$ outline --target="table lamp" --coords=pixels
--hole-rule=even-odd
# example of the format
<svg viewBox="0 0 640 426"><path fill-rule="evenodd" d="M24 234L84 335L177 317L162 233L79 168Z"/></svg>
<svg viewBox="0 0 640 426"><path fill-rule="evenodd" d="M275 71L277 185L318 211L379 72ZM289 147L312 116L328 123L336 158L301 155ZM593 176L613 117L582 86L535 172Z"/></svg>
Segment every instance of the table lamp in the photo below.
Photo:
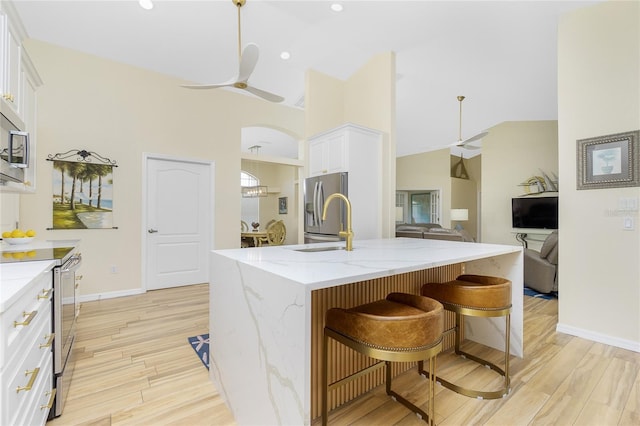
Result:
<svg viewBox="0 0 640 426"><path fill-rule="evenodd" d="M454 229L460 232L463 228L461 224L459 222L466 221L468 220L468 209L451 209L450 219L453 223L453 221L458 222Z"/></svg>

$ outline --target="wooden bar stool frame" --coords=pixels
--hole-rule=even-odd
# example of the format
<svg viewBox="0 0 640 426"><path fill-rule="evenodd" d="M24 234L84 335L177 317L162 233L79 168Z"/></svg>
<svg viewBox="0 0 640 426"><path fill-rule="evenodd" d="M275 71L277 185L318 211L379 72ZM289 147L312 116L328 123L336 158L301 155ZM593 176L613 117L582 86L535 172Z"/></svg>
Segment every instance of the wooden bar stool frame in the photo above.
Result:
<svg viewBox="0 0 640 426"><path fill-rule="evenodd" d="M374 346L363 342L357 341L350 337L337 332L325 326L324 331L322 362L323 369L322 386L322 425L326 426L328 422L328 392L336 388L352 381L383 366L386 368L386 393L412 411L430 425L435 425L435 416L434 405L436 376L428 376L428 413L406 399L391 389L392 382L390 362L418 362L422 367L424 360L428 360L430 371L435 371L437 354L442 351L442 336L430 345L414 349L400 350L387 349ZM328 341L329 337L362 354L380 361L370 366L328 385Z"/></svg>
<svg viewBox="0 0 640 426"><path fill-rule="evenodd" d="M475 308L448 303L441 301L444 309L455 313L455 325L452 329L445 330L443 334L455 333L455 353L487 367L496 372L504 378L503 385L500 389L493 391L484 391L469 389L452 383L440 377L436 377L436 381L447 388L463 395L483 399L497 399L506 396L510 390L509 362L510 352L510 322L511 304L501 308ZM483 317L499 317L504 316L506 323L505 334L504 369L491 362L464 351L461 348L462 340L464 336L464 316ZM421 362L418 366L419 373L430 379L433 375L429 371L425 371Z"/></svg>

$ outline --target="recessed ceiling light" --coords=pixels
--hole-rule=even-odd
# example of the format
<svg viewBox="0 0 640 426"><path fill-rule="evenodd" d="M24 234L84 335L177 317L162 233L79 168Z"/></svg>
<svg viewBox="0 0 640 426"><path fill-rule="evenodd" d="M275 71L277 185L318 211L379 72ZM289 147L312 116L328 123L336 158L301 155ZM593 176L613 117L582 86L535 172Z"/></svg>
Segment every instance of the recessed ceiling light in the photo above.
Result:
<svg viewBox="0 0 640 426"><path fill-rule="evenodd" d="M139 0L139 5L144 9L146 10L150 10L154 7L153 6L152 0Z"/></svg>
<svg viewBox="0 0 640 426"><path fill-rule="evenodd" d="M342 4L338 3L334 3L331 5L331 9L335 12L339 12L343 11L343 7Z"/></svg>
<svg viewBox="0 0 640 426"><path fill-rule="evenodd" d="M280 55L281 59L286 60L290 59L291 55L290 56L290 52L286 51L282 51Z"/></svg>

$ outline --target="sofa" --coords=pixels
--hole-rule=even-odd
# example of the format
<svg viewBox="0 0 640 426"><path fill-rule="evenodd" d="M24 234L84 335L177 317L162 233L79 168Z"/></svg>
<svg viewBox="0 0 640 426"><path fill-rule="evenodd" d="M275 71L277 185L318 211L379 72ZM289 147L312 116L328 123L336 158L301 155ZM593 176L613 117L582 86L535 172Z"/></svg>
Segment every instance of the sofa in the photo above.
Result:
<svg viewBox="0 0 640 426"><path fill-rule="evenodd" d="M558 231L554 231L547 236L539 252L528 248L524 250L524 285L539 292L543 293L558 292L558 281L557 277L558 265Z"/></svg>
<svg viewBox="0 0 640 426"><path fill-rule="evenodd" d="M431 239L453 241L474 242L474 239L464 230L457 230L445 228L438 224L432 223L419 223L415 224L396 224L396 237L415 238Z"/></svg>

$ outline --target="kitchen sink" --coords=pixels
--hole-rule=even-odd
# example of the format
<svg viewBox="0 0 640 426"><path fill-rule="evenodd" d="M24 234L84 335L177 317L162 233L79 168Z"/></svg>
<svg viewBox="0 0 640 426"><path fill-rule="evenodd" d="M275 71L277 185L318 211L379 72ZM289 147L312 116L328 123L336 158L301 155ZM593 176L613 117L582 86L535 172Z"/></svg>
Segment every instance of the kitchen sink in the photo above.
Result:
<svg viewBox="0 0 640 426"><path fill-rule="evenodd" d="M293 249L294 251L303 252L319 252L330 251L339 250L343 250L346 248L343 246L330 246L326 247L311 247L307 248Z"/></svg>

